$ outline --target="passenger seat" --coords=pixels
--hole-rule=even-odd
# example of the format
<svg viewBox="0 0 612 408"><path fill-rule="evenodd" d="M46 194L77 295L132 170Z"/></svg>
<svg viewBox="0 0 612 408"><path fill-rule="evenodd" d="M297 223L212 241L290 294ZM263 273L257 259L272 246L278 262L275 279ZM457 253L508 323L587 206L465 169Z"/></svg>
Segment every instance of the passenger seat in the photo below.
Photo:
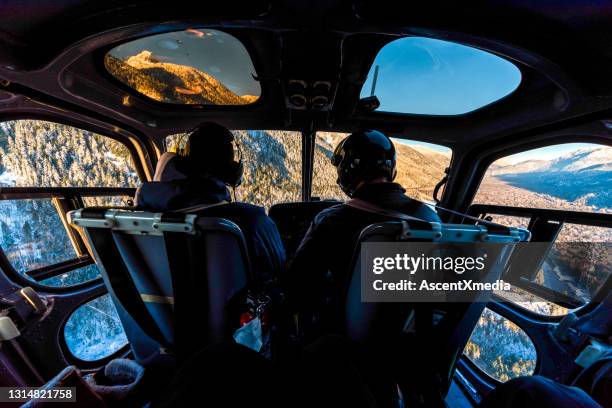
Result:
<svg viewBox="0 0 612 408"><path fill-rule="evenodd" d="M453 299L454 295L446 293L446 302L412 302L367 302L362 300L362 281L361 258L362 244L382 242L409 242L472 243L481 241L486 237L486 242L507 243L503 250L488 249L490 256L486 274L482 278L482 282L491 282L500 277L509 259L514 243L529 240L529 231L510 227L497 230L486 229L482 226L432 223L420 221L393 221L370 225L363 230L356 246L350 282L345 301L345 311L344 332L348 338L360 346L382 364L397 381L405 396L409 398L411 391L417 390L423 393L416 398L428 400L430 405L442 404L442 396L446 395L452 380L456 364L480 316L491 296L491 292L475 292L469 301L465 296L459 301Z"/></svg>
<svg viewBox="0 0 612 408"><path fill-rule="evenodd" d="M94 207L72 211L68 215L71 224L82 229L112 299L117 309L136 360L145 366L159 354L171 354L183 359L206 345L231 339L234 330L238 327L240 310L251 275L244 237L239 227L226 219L181 213L155 213L123 209L111 209Z"/></svg>

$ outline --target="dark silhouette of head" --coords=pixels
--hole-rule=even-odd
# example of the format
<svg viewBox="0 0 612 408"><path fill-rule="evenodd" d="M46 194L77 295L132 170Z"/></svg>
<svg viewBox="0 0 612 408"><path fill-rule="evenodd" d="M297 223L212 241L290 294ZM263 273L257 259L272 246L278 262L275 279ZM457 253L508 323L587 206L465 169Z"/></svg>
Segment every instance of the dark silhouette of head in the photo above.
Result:
<svg viewBox="0 0 612 408"><path fill-rule="evenodd" d="M185 155L188 159L190 169L193 173L204 176L209 175L218 178L226 184L235 187L241 184L243 173L243 167L240 155L239 147L235 142L234 136L230 130L219 124L212 122L205 122L200 125L189 135L189 139L185 148Z"/></svg>
<svg viewBox="0 0 612 408"><path fill-rule="evenodd" d="M394 180L396 175L396 151L392 141L384 133L374 130L366 130L353 133L339 143L335 150L331 160L333 165L337 168L338 176L337 182L344 192L351 197L360 185L374 180L383 179L390 182Z"/></svg>

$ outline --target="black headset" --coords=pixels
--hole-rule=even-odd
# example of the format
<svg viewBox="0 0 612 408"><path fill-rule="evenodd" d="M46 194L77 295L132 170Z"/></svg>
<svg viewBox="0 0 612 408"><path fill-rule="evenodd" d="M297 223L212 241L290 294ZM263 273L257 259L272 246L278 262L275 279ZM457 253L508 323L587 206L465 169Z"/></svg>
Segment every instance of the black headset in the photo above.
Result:
<svg viewBox="0 0 612 408"><path fill-rule="evenodd" d="M224 178L224 182L233 188L235 188L241 185L243 180L244 171L244 167L242 157L242 152L240 144L233 136L233 141L236 147L238 154L238 161L234 160L228 167L227 173Z"/></svg>
<svg viewBox="0 0 612 408"><path fill-rule="evenodd" d="M243 180L244 170L242 151L240 144L231 131L230 133L232 136L231 142L235 144L238 155L238 160L235 160L228 164L224 170L217 173L216 174L225 184L233 188L240 186ZM168 149L168 151L176 154L182 157L188 157L190 150L190 137L197 127L191 130L193 131L182 134L177 143L173 148ZM181 148L181 146L185 137L188 137L187 141Z"/></svg>

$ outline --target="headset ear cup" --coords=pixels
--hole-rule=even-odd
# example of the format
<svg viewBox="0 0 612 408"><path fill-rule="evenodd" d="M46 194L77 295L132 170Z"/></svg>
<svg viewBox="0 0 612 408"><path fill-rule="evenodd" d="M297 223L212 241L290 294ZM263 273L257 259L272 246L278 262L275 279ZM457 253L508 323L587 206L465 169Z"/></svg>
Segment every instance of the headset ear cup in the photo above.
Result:
<svg viewBox="0 0 612 408"><path fill-rule="evenodd" d="M238 187L242 183L244 168L242 160L233 162L228 170L227 178L225 180L227 184L233 187Z"/></svg>
<svg viewBox="0 0 612 408"><path fill-rule="evenodd" d="M242 184L244 172L244 166L242 160L237 161L236 172L236 180L235 187L237 187Z"/></svg>

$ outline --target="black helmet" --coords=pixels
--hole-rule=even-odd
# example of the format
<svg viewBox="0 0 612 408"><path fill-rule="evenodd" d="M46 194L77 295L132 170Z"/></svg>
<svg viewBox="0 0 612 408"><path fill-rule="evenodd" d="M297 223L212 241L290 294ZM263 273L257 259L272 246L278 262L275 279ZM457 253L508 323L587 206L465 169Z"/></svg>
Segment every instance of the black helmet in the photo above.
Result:
<svg viewBox="0 0 612 408"><path fill-rule="evenodd" d="M331 160L333 165L337 167L338 177L337 183L347 195L352 196L360 182L376 179L380 177L386 177L389 181L393 181L396 175L396 152L392 141L384 134L375 130L366 130L353 133L339 143L335 150Z"/></svg>

